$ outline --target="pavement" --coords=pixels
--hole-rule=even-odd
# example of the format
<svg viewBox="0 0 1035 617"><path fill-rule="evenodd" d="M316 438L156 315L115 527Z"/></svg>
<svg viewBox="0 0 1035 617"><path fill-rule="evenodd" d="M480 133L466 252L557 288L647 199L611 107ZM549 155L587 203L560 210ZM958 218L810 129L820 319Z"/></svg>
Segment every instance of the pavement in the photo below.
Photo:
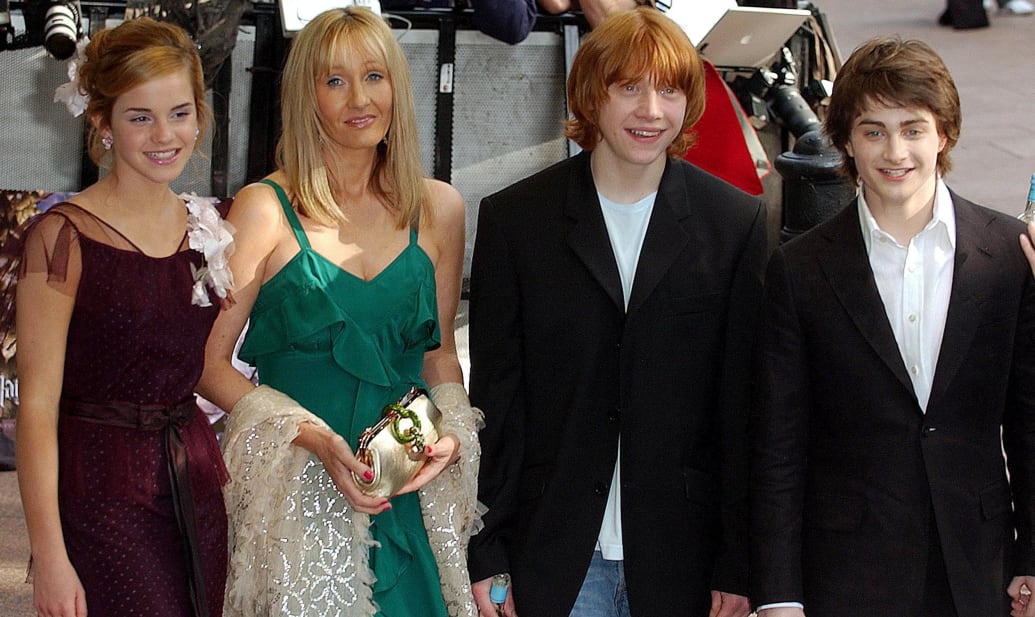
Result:
<svg viewBox="0 0 1035 617"><path fill-rule="evenodd" d="M992 16L989 29L957 31L937 25L936 19L945 6L942 0L827 0L814 2L827 15L835 41L843 59L864 40L877 35L895 35L926 41L943 57L955 79L961 95L964 119L961 139L953 153L955 168L945 179L956 192L976 202L1013 215L1023 210L1031 174L1035 172L1035 44L1035 16ZM24 583L28 544L17 489L16 472L0 472L0 617L31 617L31 586ZM458 319L458 343L465 343L465 319Z"/></svg>
<svg viewBox="0 0 1035 617"><path fill-rule="evenodd" d="M35 614L32 610L32 586L25 583L26 567L29 551L28 540L18 492L16 471L2 471L0 475L0 617L29 617Z"/></svg>

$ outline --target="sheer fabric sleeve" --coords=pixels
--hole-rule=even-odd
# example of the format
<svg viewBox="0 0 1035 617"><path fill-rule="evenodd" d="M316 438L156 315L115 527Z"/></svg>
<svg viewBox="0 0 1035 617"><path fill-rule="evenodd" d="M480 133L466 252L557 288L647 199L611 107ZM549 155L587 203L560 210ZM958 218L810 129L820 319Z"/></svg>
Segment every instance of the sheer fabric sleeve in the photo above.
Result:
<svg viewBox="0 0 1035 617"><path fill-rule="evenodd" d="M48 284L54 289L67 296L75 296L81 273L81 255L79 245L79 231L69 218L61 212L52 211L38 217L30 222L28 227L22 235L21 260L19 271L19 280L36 273L46 273Z"/></svg>
<svg viewBox="0 0 1035 617"><path fill-rule="evenodd" d="M66 295L73 296L76 292L81 271L81 260L78 244L78 230L65 215L54 212L34 216L15 229L11 230L0 252L0 356L9 362L16 354L15 317L15 298L17 281L34 272L46 272L49 285Z"/></svg>

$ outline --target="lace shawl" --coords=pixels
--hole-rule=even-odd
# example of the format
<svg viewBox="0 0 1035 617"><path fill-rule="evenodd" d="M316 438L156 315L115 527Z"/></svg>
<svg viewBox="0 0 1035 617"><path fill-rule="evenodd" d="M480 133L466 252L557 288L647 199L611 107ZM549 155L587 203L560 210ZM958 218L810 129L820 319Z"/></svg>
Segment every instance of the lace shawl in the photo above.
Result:
<svg viewBox="0 0 1035 617"><path fill-rule="evenodd" d="M369 533L369 515L354 511L333 483L318 459L307 451L291 444L302 421L327 429L327 424L285 395L261 385L233 408L224 437L223 450L232 481L224 488L230 532L230 555L224 612L227 617L253 617L273 615L296 617L371 617L377 610L372 598L373 574L369 565L369 549L376 545ZM481 526L476 504L476 483L480 450L476 439L482 413L468 405L453 404L458 393L451 388L444 389L442 433L455 433L461 441L462 459L420 490L421 506L428 537L438 568L445 601L450 617L476 617L466 564L468 538Z"/></svg>
<svg viewBox="0 0 1035 617"><path fill-rule="evenodd" d="M467 551L470 537L482 529L481 508L477 502L477 482L481 453L478 430L484 426L483 415L479 409L471 407L464 387L457 383L444 383L431 388L429 395L443 415L439 434L455 434L460 441L460 460L422 487L419 493L424 523L437 565L447 610L451 617L477 617L478 613L473 598L467 565Z"/></svg>

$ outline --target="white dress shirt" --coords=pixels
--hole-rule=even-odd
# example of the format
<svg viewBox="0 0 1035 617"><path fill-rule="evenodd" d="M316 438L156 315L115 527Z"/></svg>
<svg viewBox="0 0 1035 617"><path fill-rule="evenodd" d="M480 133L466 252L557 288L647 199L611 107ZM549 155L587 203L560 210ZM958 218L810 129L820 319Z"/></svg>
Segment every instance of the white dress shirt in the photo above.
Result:
<svg viewBox="0 0 1035 617"><path fill-rule="evenodd" d="M956 231L954 207L947 188L939 177L937 181L932 218L922 230L910 240L907 246L902 246L889 234L881 230L866 204L862 190L859 194L859 215L865 244L874 278L903 361L910 378L921 410L926 411L943 336L953 277Z"/></svg>

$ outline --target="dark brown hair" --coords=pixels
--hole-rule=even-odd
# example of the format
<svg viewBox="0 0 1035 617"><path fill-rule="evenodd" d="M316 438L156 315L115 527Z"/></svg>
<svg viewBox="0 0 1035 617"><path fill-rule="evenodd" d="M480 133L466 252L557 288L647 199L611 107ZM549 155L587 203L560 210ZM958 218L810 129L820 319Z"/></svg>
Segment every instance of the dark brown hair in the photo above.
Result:
<svg viewBox="0 0 1035 617"><path fill-rule="evenodd" d="M866 109L874 105L892 106L928 110L934 118L939 135L945 138L945 145L937 158L937 171L944 176L951 168L950 151L959 140L962 118L958 91L948 70L941 58L925 42L895 38L873 38L856 49L840 69L836 79L825 122L825 130L832 144L842 155L842 173L854 183L858 181L858 172L853 158L848 155L846 149L855 122Z"/></svg>

